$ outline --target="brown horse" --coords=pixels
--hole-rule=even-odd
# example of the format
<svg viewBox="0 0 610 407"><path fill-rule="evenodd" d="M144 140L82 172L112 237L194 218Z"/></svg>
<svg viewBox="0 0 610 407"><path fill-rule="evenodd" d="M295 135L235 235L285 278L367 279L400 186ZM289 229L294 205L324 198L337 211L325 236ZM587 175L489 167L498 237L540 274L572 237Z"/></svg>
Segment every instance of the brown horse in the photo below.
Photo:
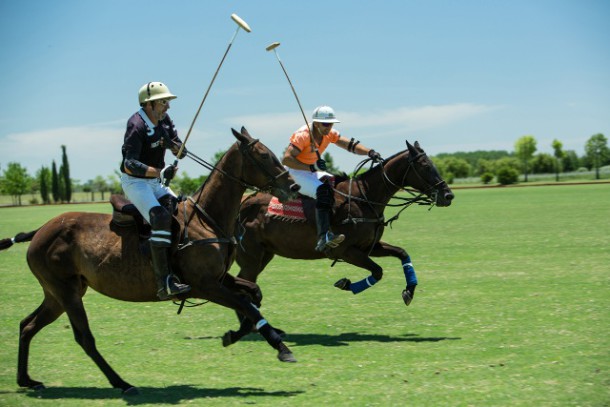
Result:
<svg viewBox="0 0 610 407"><path fill-rule="evenodd" d="M445 207L450 205L454 196L447 184L441 177L430 159L416 141L414 146L406 142L408 149L396 154L353 179L337 180L335 191L335 201L332 228L335 233L341 233L346 236L345 241L336 248L323 253L314 250L317 240L315 222L315 200L302 196L303 210L307 221L297 222L267 213L271 197L267 194L256 194L245 198L240 211L240 223L236 232L241 235L241 243L237 255L237 262L241 269L237 276L256 283L258 276L275 255L289 258L311 260L327 257L331 259L341 260L369 271L372 275L353 284L347 277L335 282L336 287L358 294L382 279L383 269L369 257L397 257L401 262L407 283L402 295L406 306L412 301L417 280L410 257L404 249L380 240L385 227L399 216L386 221L384 215L385 206L402 206L401 211L413 203L433 205ZM390 204L391 198L400 190L411 192L412 196L399 205ZM405 187L413 187L416 191L409 190Z"/></svg>
<svg viewBox="0 0 610 407"><path fill-rule="evenodd" d="M98 352L88 321L82 299L88 287L114 299L139 302L157 301L155 279L149 258L140 253L140 238L135 227L119 227L111 222L112 215L88 213L70 212L56 217L33 233L17 235L14 239L5 239L0 246L5 248L15 241L31 241L27 254L29 267L40 283L44 293L43 303L20 323L18 367L17 381L19 386L38 389L44 388L43 383L31 379L28 373L28 358L30 343L35 334L58 318L63 312L67 313L77 342L104 373L111 385L127 394L138 393L137 389L122 379ZM175 221L181 239L173 256L172 269L193 288L185 297L205 299L232 309L247 317L250 324L255 324L270 345L278 351L280 361L295 361L290 351L273 328L266 321L253 303L260 304L260 289L232 276L227 272L235 257L235 239L229 234L234 230L242 196L247 187L268 191L283 201L294 198L299 187L285 170L277 158L265 145L253 139L243 127L240 133L232 130L237 141L226 153L194 196L179 204ZM235 341L227 341L228 332L223 339L224 347Z"/></svg>

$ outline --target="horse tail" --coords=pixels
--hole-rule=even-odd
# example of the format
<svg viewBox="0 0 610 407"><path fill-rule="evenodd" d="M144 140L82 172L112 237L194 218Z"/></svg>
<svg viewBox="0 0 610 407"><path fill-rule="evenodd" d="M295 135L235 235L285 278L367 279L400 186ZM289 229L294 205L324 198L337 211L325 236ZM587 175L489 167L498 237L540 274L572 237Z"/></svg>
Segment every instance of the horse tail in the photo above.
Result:
<svg viewBox="0 0 610 407"><path fill-rule="evenodd" d="M25 233L21 232L16 235L12 238L6 238L0 240L0 250L5 250L11 247L15 243L19 243L28 242L32 240L34 236L38 231L40 229L36 229L36 230Z"/></svg>

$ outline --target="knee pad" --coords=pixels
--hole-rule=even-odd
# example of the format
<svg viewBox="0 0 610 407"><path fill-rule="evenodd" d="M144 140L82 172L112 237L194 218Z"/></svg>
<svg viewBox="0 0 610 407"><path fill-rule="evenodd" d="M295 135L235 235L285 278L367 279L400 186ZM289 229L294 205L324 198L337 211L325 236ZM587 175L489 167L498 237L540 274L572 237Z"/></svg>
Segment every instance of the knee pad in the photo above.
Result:
<svg viewBox="0 0 610 407"><path fill-rule="evenodd" d="M171 216L169 212L165 208L161 206L155 206L149 210L150 224L153 232L157 230L170 231L171 227Z"/></svg>
<svg viewBox="0 0 610 407"><path fill-rule="evenodd" d="M167 194L158 199L158 200L161 206L163 207L172 215L176 213L177 206L178 202L179 202L177 198L170 194Z"/></svg>
<svg viewBox="0 0 610 407"><path fill-rule="evenodd" d="M334 194L332 188L329 183L324 183L316 189L316 208L321 209L332 210L334 202Z"/></svg>

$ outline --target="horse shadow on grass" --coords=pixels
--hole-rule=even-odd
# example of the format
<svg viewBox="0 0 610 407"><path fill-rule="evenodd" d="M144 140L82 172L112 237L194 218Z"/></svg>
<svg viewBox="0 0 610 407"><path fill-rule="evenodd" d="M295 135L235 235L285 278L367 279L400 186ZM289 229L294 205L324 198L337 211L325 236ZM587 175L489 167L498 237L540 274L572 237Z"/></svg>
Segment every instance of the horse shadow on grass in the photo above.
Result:
<svg viewBox="0 0 610 407"><path fill-rule="evenodd" d="M277 397L281 398L293 396L303 393L302 391L266 391L260 388L248 387L202 388L191 385L176 385L164 387L138 387L140 394L133 396L123 396L127 406L147 404L180 405L184 403L194 402L199 399L234 398L263 397ZM122 396L118 389L87 387L52 387L42 390L19 390L29 397L39 400L65 400L70 399L83 400L83 404L95 400L114 400Z"/></svg>
<svg viewBox="0 0 610 407"><path fill-rule="evenodd" d="M366 334L355 332L348 332L335 335L329 334L287 333L284 338L285 341L296 346L318 345L331 347L342 346L349 346L350 343L357 342L376 342L383 343L406 342L416 343L423 342L436 342L448 340L461 340L461 337L421 337L416 334L406 334L395 336L380 334ZM264 338L257 334L249 334L239 341L264 341ZM220 339L217 337L204 336L195 338L187 337L184 339Z"/></svg>

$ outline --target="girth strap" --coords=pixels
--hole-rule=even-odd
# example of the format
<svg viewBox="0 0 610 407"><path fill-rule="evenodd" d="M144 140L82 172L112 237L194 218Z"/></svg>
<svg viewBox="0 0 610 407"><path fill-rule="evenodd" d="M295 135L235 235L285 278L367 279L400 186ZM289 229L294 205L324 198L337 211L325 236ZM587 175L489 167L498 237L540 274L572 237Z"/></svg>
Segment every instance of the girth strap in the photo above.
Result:
<svg viewBox="0 0 610 407"><path fill-rule="evenodd" d="M187 243L179 244L177 249L182 250L191 246L203 245L215 243L230 244L234 246L238 244L237 240L234 236L228 237L221 237L201 239L192 241L188 239L188 232L187 230L188 226L186 208L184 205L184 210L185 223L184 232L184 241ZM222 234L226 235L224 232L208 213L191 197L189 195L188 199L201 214L205 216L207 220L212 226L216 230Z"/></svg>
<svg viewBox="0 0 610 407"><path fill-rule="evenodd" d="M210 238L197 240L193 241L188 241L187 243L178 246L178 250L182 250L190 246L203 245L207 244L218 243L231 244L235 246L237 245L237 240L234 236L230 238Z"/></svg>
<svg viewBox="0 0 610 407"><path fill-rule="evenodd" d="M385 219L384 215L378 218L355 218L348 215L348 218L344 219L341 223L344 224L348 224L369 223L373 223L384 224L385 220Z"/></svg>

